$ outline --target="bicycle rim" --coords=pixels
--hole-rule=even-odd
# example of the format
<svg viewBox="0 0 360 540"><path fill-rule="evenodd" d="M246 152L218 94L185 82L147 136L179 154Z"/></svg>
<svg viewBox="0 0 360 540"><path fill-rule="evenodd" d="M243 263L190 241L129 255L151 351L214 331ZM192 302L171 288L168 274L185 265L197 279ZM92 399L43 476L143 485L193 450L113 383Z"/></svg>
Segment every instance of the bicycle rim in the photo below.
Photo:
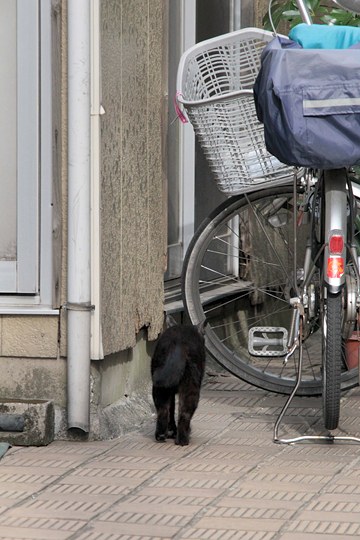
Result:
<svg viewBox="0 0 360 540"><path fill-rule="evenodd" d="M293 212L294 205L292 187L282 186L243 196L233 197L218 207L200 226L189 247L184 263L182 281L184 306L193 324L197 324L207 318L206 344L209 354L225 369L249 383L274 392L290 393L294 386L297 374L298 358L296 352L284 366L284 354L253 355L249 350L249 331L253 328L281 328L289 332L293 309L289 303L294 283L298 278L294 271ZM298 395L317 395L322 393L321 355L322 345L321 332L317 326L307 328L303 351L303 379L298 391ZM309 225L303 224L298 227L297 260L302 264ZM357 368L341 373L342 388L348 388L357 384ZM280 331L280 337L272 334L275 339L284 341L284 336ZM302 270L300 265L296 272L300 276ZM313 290L320 285L315 283L311 285Z"/></svg>

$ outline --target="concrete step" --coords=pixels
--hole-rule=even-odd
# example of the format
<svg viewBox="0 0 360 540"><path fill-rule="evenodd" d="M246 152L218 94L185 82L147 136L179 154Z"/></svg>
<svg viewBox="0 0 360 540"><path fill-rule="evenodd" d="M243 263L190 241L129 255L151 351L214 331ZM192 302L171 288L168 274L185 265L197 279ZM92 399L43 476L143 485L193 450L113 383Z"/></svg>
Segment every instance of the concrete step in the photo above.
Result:
<svg viewBox="0 0 360 540"><path fill-rule="evenodd" d="M0 442L5 442L15 446L42 446L47 445L54 440L54 406L52 401L40 400L10 400L2 399L0 402Z"/></svg>

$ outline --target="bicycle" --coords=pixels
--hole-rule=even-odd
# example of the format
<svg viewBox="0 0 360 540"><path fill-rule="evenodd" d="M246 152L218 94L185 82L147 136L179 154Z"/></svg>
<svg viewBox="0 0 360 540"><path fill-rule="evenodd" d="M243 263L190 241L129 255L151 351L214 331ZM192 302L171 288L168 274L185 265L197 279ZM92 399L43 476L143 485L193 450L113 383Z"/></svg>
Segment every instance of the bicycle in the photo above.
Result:
<svg viewBox="0 0 360 540"><path fill-rule="evenodd" d="M344 343L357 331L360 293L358 260L359 230L352 225L360 218L360 192L355 179L346 169L320 171L286 166L267 151L262 126L258 120L253 99L253 87L260 68L260 57L264 48L274 37L271 32L252 28L237 31L199 43L184 53L179 64L177 86L177 100L185 109L206 156L219 189L229 197L208 216L197 230L187 251L183 266L182 287L185 310L194 325L207 320L205 329L207 352L224 368L243 380L267 390L290 395L281 417L294 395L323 395L323 416L326 429L333 430L338 426L340 410L340 392L358 384L358 366L348 366ZM328 261L337 258L344 261L344 271L334 269L334 278L325 276ZM305 3L297 0L302 13L307 13ZM274 439L279 441L276 423Z"/></svg>

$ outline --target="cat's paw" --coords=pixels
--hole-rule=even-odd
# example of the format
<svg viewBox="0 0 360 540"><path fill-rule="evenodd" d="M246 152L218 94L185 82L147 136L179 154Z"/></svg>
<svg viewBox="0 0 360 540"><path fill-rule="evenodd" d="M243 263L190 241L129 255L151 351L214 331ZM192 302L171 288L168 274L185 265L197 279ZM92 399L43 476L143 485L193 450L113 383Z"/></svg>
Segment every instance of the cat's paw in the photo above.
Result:
<svg viewBox="0 0 360 540"><path fill-rule="evenodd" d="M185 446L189 444L189 436L183 435L185 434L181 435L178 434L176 437L175 442L176 445Z"/></svg>
<svg viewBox="0 0 360 540"><path fill-rule="evenodd" d="M177 434L177 430L176 426L171 426L170 428L169 426L167 437L171 439L175 439Z"/></svg>

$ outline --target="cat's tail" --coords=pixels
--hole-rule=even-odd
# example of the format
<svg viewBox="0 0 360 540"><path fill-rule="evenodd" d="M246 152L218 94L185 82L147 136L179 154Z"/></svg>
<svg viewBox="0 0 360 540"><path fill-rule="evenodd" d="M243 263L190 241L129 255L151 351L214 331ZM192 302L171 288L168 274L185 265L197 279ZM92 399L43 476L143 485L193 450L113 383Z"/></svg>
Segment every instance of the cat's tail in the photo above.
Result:
<svg viewBox="0 0 360 540"><path fill-rule="evenodd" d="M179 345L175 345L167 354L166 360L162 366L157 368L153 374L153 386L165 388L173 388L178 386L184 374L186 363L185 353Z"/></svg>

